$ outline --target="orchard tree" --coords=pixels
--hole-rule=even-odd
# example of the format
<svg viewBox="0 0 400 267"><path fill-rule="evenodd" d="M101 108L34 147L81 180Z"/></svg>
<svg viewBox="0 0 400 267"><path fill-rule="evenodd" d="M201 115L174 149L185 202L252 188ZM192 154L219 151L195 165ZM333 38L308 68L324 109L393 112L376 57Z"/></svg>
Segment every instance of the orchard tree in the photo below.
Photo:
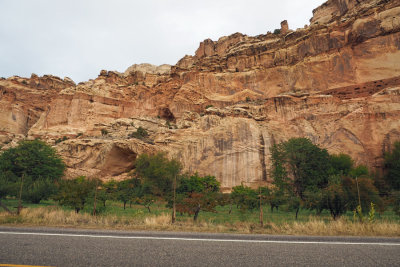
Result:
<svg viewBox="0 0 400 267"><path fill-rule="evenodd" d="M58 193L52 198L57 201L58 201L60 205L64 206L68 206L74 209L77 214L84 209L85 205L93 195L96 189L100 182L95 179L88 179L83 176L81 176L71 180L64 180L60 181Z"/></svg>
<svg viewBox="0 0 400 267"><path fill-rule="evenodd" d="M185 176L180 179L180 184L177 189L178 199L177 207L177 211L184 213L188 213L190 215L194 215L193 219L196 221L200 212L201 211L216 212L215 208L219 203L219 196L220 184L214 176L205 176L201 177L197 173L190 176Z"/></svg>
<svg viewBox="0 0 400 267"><path fill-rule="evenodd" d="M253 210L258 207L259 203L258 198L258 193L253 189L249 187L242 185L238 186L232 187L232 191L231 196L233 200L233 201L240 210L240 211L244 212L249 210Z"/></svg>
<svg viewBox="0 0 400 267"><path fill-rule="evenodd" d="M19 190L14 190L20 187L22 182L22 199L35 203L39 203L41 199L46 199L50 196L55 193L56 188L56 184L64 174L65 166L60 156L56 153L55 149L48 145L44 142L39 140L21 141L16 147L6 150L0 154L0 171L3 177L1 182L9 185L3 188L8 188L7 195L17 195Z"/></svg>
<svg viewBox="0 0 400 267"><path fill-rule="evenodd" d="M116 199L122 202L123 202L123 207L125 211L126 208L126 204L133 201L136 195L135 192L140 183L139 179L134 178L130 178L132 179L123 180L117 183L117 187L115 192L116 196L115 194Z"/></svg>

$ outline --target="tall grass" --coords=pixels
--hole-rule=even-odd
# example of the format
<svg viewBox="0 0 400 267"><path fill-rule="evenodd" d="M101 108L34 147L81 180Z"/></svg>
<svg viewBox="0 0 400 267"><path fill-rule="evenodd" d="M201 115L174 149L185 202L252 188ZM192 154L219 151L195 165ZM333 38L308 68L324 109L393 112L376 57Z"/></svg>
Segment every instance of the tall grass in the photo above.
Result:
<svg viewBox="0 0 400 267"><path fill-rule="evenodd" d="M311 216L307 220L278 223L267 221L263 227L260 227L258 223L250 221L216 222L210 219L201 219L197 222L194 222L191 217L180 217L178 221L174 224L171 223L171 214L166 212L155 214L147 214L144 216L122 216L106 214L98 216L93 216L87 213L75 213L74 211L66 210L56 206L44 206L36 208L27 208L23 209L20 215L10 215L4 212L0 212L0 224L9 225L46 226L71 227L112 229L137 230L157 230L180 231L211 232L252 233L263 234L306 235L314 235L335 236L339 235L354 236L400 236L400 224L396 222L390 222L382 220L374 223L366 223L354 222L344 217L336 221L327 221Z"/></svg>

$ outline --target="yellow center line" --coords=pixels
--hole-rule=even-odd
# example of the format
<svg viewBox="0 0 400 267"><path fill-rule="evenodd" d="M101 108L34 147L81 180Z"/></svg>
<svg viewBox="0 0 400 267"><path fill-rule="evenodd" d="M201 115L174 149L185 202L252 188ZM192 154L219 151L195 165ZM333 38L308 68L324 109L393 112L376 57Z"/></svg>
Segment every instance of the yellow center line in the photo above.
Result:
<svg viewBox="0 0 400 267"><path fill-rule="evenodd" d="M9 267L52 267L50 266L45 266L29 265L24 265L8 264L0 264L0 266Z"/></svg>

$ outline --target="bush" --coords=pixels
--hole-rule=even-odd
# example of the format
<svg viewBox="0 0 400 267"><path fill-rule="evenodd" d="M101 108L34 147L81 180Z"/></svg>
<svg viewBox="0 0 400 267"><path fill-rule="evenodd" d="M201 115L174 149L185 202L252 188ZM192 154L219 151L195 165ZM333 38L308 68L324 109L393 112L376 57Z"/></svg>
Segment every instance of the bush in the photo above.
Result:
<svg viewBox="0 0 400 267"><path fill-rule="evenodd" d="M108 131L105 129L101 129L101 133L103 137L104 136L108 135Z"/></svg>
<svg viewBox="0 0 400 267"><path fill-rule="evenodd" d="M139 127L136 132L134 132L128 135L129 138L133 138L142 139L140 140L144 139L150 135L148 133L145 128Z"/></svg>
<svg viewBox="0 0 400 267"><path fill-rule="evenodd" d="M273 33L273 34L278 35L282 32L281 31L280 29L275 29Z"/></svg>

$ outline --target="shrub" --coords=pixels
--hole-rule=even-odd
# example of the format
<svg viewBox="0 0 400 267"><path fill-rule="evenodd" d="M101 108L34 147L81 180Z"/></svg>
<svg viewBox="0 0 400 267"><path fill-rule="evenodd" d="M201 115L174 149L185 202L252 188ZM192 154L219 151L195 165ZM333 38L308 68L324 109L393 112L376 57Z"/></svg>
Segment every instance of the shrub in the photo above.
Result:
<svg viewBox="0 0 400 267"><path fill-rule="evenodd" d="M273 34L278 35L282 32L281 31L280 29L275 29L273 33Z"/></svg>
<svg viewBox="0 0 400 267"><path fill-rule="evenodd" d="M105 129L101 129L101 134L104 136L108 135L108 131Z"/></svg>
<svg viewBox="0 0 400 267"><path fill-rule="evenodd" d="M134 132L128 135L129 138L132 138L143 139L149 136L149 135L145 128L139 127L136 132Z"/></svg>

